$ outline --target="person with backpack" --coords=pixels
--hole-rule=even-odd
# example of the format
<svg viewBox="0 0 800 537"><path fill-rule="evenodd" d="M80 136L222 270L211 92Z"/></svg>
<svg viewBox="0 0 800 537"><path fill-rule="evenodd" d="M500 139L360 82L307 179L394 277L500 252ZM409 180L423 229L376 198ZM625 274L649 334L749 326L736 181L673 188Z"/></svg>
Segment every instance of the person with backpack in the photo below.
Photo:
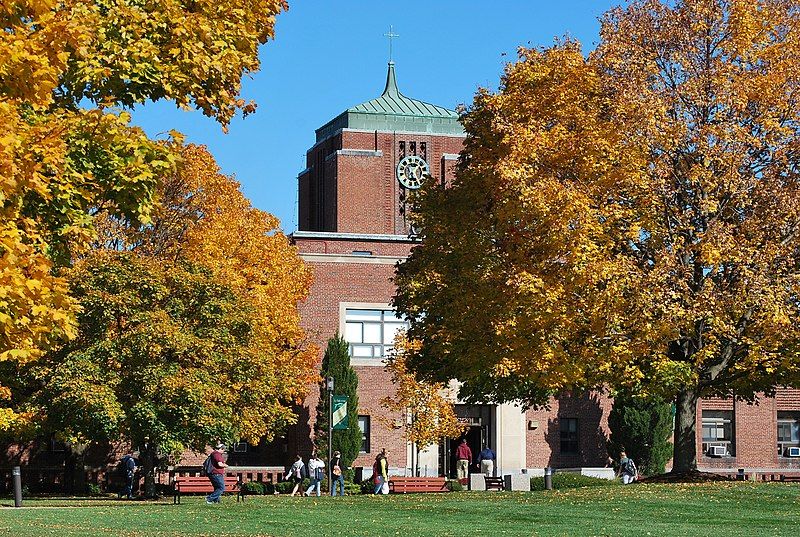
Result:
<svg viewBox="0 0 800 537"><path fill-rule="evenodd" d="M316 495L317 497L321 496L321 483L325 477L324 474L325 463L320 459L316 453L314 453L308 463L308 469L311 479L311 483L305 492L305 496L310 496L313 489L316 489Z"/></svg>
<svg viewBox="0 0 800 537"><path fill-rule="evenodd" d="M634 462L631 458L627 457L626 452L622 451L620 455L619 467L617 475L622 477L623 484L631 484L638 478L638 471Z"/></svg>
<svg viewBox="0 0 800 537"><path fill-rule="evenodd" d="M129 500L133 499L132 495L133 491L134 479L137 466L136 461L132 452L128 452L122 458L120 462L122 472L125 478L125 487L120 497L123 495Z"/></svg>
<svg viewBox="0 0 800 537"><path fill-rule="evenodd" d="M225 490L225 469L228 465L224 462L223 453L225 446L221 443L217 443L213 450L204 463L203 468L204 472L208 477L211 483L214 488L213 492L206 497L206 504L215 504L221 502L221 498Z"/></svg>
<svg viewBox="0 0 800 537"><path fill-rule="evenodd" d="M295 461L290 468L289 473L289 479L294 485L293 489L290 496L294 496L298 493L304 477L307 477L307 470L300 454L297 454Z"/></svg>

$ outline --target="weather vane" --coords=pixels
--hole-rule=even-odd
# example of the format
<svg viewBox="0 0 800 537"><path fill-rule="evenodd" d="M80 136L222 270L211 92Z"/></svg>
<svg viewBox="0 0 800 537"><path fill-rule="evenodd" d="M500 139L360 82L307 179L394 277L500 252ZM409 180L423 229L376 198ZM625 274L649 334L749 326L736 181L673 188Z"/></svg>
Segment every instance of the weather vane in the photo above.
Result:
<svg viewBox="0 0 800 537"><path fill-rule="evenodd" d="M383 35L388 38L389 44L389 61L392 61L392 39L400 37L398 34L394 34L393 31L393 26L391 25L390 24L389 33Z"/></svg>

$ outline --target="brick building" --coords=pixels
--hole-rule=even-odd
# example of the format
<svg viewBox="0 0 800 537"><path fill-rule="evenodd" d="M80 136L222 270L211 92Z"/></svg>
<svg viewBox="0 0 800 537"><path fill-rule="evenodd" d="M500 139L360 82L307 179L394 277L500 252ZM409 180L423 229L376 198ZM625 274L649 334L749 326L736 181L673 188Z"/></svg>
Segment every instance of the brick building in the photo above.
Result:
<svg viewBox="0 0 800 537"><path fill-rule="evenodd" d="M402 429L386 428L385 422L401 424L406 417L389 415L379 401L393 390L381 363L397 330L405 325L388 306L395 289L391 281L396 263L403 261L415 244L405 216L405 197L425 175L444 183L450 181L465 136L455 111L404 96L398 89L394 64L390 61L384 92L377 98L346 110L316 131L316 143L307 151L307 167L299 175L299 230L292 235L303 259L314 269L315 281L308 301L300 307L304 327L321 348L338 330L349 343L353 363L359 377L359 421L364 435L363 452L354 465L369 466L378 450L387 447L394 472L409 472L415 463L421 474L436 475L453 472L452 448L449 441L416 456L402 439ZM601 466L606 458L607 417L612 403L602 393L553 399L550 410L523 411L512 405L456 405L457 415L470 426L466 436L475 454L485 442L498 452L497 472L517 472L522 468ZM800 446L800 390L783 389L773 398L764 398L757 406L721 400L701 401L698 416L698 463L703 468L755 467L771 468L800 466L800 457L791 457ZM313 389L302 415L304 422L287 440L288 451L308 452L317 394Z"/></svg>

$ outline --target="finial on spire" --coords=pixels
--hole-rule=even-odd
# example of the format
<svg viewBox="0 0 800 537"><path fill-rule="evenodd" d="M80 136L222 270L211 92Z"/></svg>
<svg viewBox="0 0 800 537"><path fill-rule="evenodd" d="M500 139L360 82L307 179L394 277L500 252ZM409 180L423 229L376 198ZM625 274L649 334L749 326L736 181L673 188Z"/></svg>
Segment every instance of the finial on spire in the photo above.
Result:
<svg viewBox="0 0 800 537"><path fill-rule="evenodd" d="M388 38L389 44L389 61L391 62L393 61L392 50L392 39L400 37L398 34L394 34L393 31L393 27L394 26L390 25L389 32L383 35Z"/></svg>

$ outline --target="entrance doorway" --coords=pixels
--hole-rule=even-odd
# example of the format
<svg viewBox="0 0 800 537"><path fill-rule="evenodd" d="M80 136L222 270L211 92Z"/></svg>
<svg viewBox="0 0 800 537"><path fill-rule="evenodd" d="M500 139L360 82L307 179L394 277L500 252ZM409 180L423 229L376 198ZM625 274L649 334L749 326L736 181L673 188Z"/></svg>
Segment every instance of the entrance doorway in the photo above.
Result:
<svg viewBox="0 0 800 537"><path fill-rule="evenodd" d="M491 407L487 405L455 405L456 415L460 423L468 427L458 439L446 439L440 444L439 455L439 461L440 475L452 478L457 478L457 469L456 450L462 439L466 439L472 453L472 464L469 469L470 473L479 471L475 463L479 454L483 448L488 445L493 447L492 436L493 430L491 416Z"/></svg>

